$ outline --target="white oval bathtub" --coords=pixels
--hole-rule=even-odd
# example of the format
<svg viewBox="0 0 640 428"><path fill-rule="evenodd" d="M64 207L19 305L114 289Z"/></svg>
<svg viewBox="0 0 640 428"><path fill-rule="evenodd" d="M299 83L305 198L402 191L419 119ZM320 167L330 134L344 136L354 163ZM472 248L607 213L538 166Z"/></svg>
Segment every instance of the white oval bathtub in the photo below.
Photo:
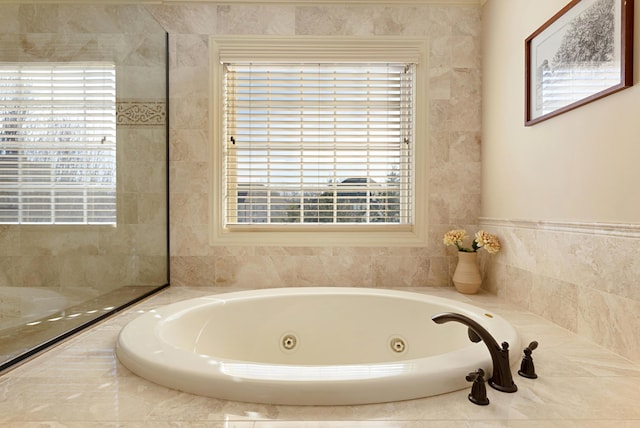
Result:
<svg viewBox="0 0 640 428"><path fill-rule="evenodd" d="M138 375L161 385L191 393L229 400L278 404L311 405L338 405L375 403L420 398L470 387L464 376L481 367L490 376L492 368L490 356L484 342L472 343L468 338L466 326L455 322L438 325L430 317L442 312L458 312L477 322L492 334L498 343L506 341L510 344L512 363L521 343L516 330L501 317L477 307L447 299L418 293L383 289L307 287L252 290L215 295L187 300L155 309L136 318L121 330L117 343L117 355L122 364Z"/></svg>

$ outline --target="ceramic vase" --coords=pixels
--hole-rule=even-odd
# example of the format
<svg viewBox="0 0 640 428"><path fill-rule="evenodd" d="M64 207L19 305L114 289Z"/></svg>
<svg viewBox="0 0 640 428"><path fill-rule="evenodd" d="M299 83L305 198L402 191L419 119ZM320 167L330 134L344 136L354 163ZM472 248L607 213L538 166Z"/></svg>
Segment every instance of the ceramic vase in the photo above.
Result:
<svg viewBox="0 0 640 428"><path fill-rule="evenodd" d="M468 252L458 251L458 262L453 277L453 282L457 291L464 294L474 294L478 292L481 286L482 280L477 262L477 252Z"/></svg>

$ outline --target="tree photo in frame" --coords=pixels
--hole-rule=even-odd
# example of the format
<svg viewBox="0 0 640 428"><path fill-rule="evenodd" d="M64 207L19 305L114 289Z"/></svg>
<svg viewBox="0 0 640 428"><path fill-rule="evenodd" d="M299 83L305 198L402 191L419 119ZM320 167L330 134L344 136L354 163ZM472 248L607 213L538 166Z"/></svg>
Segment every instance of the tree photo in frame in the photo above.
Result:
<svg viewBox="0 0 640 428"><path fill-rule="evenodd" d="M525 125L529 126L566 112L633 85L633 0L573 0L525 40L525 72L526 76L525 111Z"/></svg>

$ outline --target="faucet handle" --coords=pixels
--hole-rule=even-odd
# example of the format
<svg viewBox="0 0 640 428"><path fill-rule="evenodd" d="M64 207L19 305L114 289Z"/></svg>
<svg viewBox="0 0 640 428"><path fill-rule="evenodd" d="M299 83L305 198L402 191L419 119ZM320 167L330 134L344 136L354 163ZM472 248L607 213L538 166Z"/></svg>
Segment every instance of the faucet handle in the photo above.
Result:
<svg viewBox="0 0 640 428"><path fill-rule="evenodd" d="M469 401L475 404L480 405L489 405L489 400L486 391L486 387L484 377L485 371L480 367L476 372L472 372L467 375L465 379L469 382L473 382L471 392L468 396Z"/></svg>
<svg viewBox="0 0 640 428"><path fill-rule="evenodd" d="M521 367L518 373L520 376L531 379L535 379L538 377L535 371L535 368L532 356L532 352L538 347L538 341L533 341L523 351L524 355L521 363Z"/></svg>
<svg viewBox="0 0 640 428"><path fill-rule="evenodd" d="M483 377L485 373L483 369L481 368L478 369L478 370L474 372L470 372L465 378L468 382L474 382L479 377Z"/></svg>

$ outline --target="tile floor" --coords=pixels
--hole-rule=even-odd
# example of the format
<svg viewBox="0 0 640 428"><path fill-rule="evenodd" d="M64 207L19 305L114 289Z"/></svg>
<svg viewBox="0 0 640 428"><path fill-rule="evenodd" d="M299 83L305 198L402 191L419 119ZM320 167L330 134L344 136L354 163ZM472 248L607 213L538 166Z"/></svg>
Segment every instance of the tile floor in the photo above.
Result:
<svg viewBox="0 0 640 428"><path fill-rule="evenodd" d="M640 366L605 350L535 315L517 310L491 295L462 296L451 289L423 288L417 290L476 304L500 314L517 326L524 342L536 340L541 344L533 354L539 379L531 380L513 376L520 390L514 394L499 393L488 387L490 406L476 406L467 400L467 390L416 400L372 405L325 407L303 406L277 406L224 401L182 393L153 384L132 374L117 361L114 352L115 340L122 326L141 312L164 304L213 293L212 289L173 287L124 311L12 370L0 377L0 426L7 428L40 427L100 428L105 427L193 428L200 427L225 428L395 428L458 427L462 428L501 427L527 428L534 427L640 427Z"/></svg>
<svg viewBox="0 0 640 428"><path fill-rule="evenodd" d="M123 286L99 295L94 290L92 298L82 299L74 302L71 296L67 301L71 304L59 312L55 313L50 316L24 324L24 318L8 319L6 324L0 321L0 374L16 359L21 359L26 355L36 351L43 346L61 336L65 336L70 332L79 329L83 326L104 318L115 312L124 305L128 306L129 302L139 301L164 286ZM33 293L29 288L16 287L20 289L24 289ZM39 297L36 293L32 298Z"/></svg>

